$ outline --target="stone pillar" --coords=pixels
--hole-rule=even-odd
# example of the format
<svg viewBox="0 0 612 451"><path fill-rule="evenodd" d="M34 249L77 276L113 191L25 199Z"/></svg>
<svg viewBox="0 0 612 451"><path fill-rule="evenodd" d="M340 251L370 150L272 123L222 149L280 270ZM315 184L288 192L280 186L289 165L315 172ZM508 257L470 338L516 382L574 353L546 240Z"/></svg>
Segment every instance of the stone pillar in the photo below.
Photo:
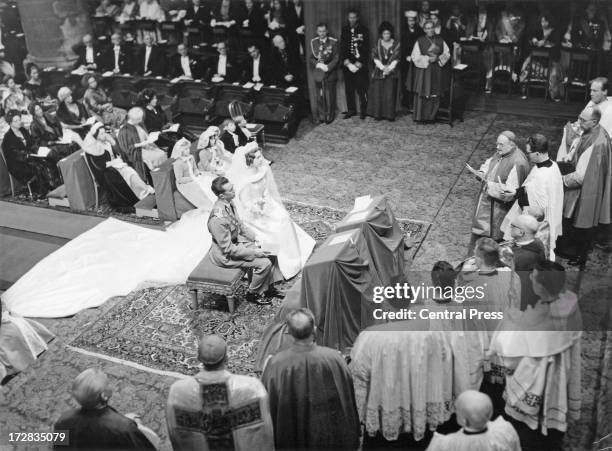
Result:
<svg viewBox="0 0 612 451"><path fill-rule="evenodd" d="M76 56L71 47L80 42L81 38L90 30L89 17L86 11L84 0L19 0L18 5L23 29L29 54L27 59L42 67L54 66L59 67L68 67L74 63Z"/></svg>

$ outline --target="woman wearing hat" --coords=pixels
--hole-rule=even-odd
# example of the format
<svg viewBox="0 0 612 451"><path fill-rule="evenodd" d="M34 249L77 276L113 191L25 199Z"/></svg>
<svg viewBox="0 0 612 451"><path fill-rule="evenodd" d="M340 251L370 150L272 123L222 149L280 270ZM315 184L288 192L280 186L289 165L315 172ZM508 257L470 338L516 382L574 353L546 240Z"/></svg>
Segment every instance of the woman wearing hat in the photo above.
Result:
<svg viewBox="0 0 612 451"><path fill-rule="evenodd" d="M376 44L372 49L371 54L375 67L372 76L368 98L368 114L378 120L383 118L391 121L395 120L399 105L399 87L400 71L399 64L401 55L400 50L400 43L393 38L393 28L391 24L385 21L379 26L379 38Z"/></svg>
<svg viewBox="0 0 612 451"><path fill-rule="evenodd" d="M98 184L106 191L111 207L119 209L132 209L134 204L148 195L154 193L154 189L143 181L133 168L127 165L115 152L116 143L110 134L106 132L102 123L96 122L85 138L84 145L85 154L89 165Z"/></svg>
<svg viewBox="0 0 612 451"><path fill-rule="evenodd" d="M126 115L126 111L122 109L113 106L110 99L99 85L99 76L95 74L86 74L82 80L82 84L86 89L83 98L83 102L90 115L94 117L105 125L110 126L114 128L118 128L124 120Z"/></svg>
<svg viewBox="0 0 612 451"><path fill-rule="evenodd" d="M67 87L61 87L58 91L57 95L59 103L56 115L60 121L64 129L72 130L78 134L81 138L85 137L89 128L87 122L89 115L85 107L73 98L71 89Z"/></svg>
<svg viewBox="0 0 612 451"><path fill-rule="evenodd" d="M210 187L216 175L207 173L201 173L196 166L194 159L190 152L191 143L185 139L181 139L174 146L171 157L175 160L173 164L173 169L175 174L177 189L188 201L198 208L211 209L213 204L217 199Z"/></svg>

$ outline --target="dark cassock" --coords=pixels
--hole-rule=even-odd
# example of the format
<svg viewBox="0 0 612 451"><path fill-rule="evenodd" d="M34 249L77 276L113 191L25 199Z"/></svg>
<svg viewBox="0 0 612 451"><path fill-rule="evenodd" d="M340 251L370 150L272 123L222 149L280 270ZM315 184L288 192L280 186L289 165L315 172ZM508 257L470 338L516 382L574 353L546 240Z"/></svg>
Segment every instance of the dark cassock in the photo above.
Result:
<svg viewBox="0 0 612 451"><path fill-rule="evenodd" d="M590 230L598 225L611 223L612 193L612 163L611 154L612 148L608 134L598 123L597 125L574 141L569 152L565 153L561 147L557 157L557 161L563 161L562 166L564 189L564 196L563 215L564 221L562 237L557 241L557 252L567 257L579 257L587 248L591 239Z"/></svg>
<svg viewBox="0 0 612 451"><path fill-rule="evenodd" d="M57 450L70 449L121 449L154 450L155 448L139 428L134 421L119 413L113 407L108 406L101 408L80 408L72 410L62 415L54 425L54 432L67 432L69 436L69 445L58 444L53 447Z"/></svg>
<svg viewBox="0 0 612 451"><path fill-rule="evenodd" d="M117 137L118 148L121 156L128 164L134 168L143 181L147 182L149 178L147 175L146 165L143 158L142 148L136 148L135 145L143 141L140 136L137 127L131 124L127 123L119 130Z"/></svg>
<svg viewBox="0 0 612 451"><path fill-rule="evenodd" d="M282 351L270 358L263 372L262 381L268 392L270 399L270 409L274 426L276 447L294 449L329 449L333 448L350 449L357 449L359 445L359 420L357 412L352 378L345 360L338 351L312 343L294 343L291 347Z"/></svg>
<svg viewBox="0 0 612 451"><path fill-rule="evenodd" d="M537 238L528 243L514 243L510 248L514 257L514 269L521 281L521 310L526 310L528 305L533 306L538 301L538 296L534 293L530 277L532 271L537 263L547 259L544 244Z"/></svg>
<svg viewBox="0 0 612 451"><path fill-rule="evenodd" d="M481 236L488 236L496 240L502 238L501 224L515 201L505 202L491 195L497 183L502 183L510 189L517 189L523 184L530 170L529 161L523 152L516 147L508 153L501 155L497 152L484 163L480 168L484 175L472 222L472 233Z"/></svg>
<svg viewBox="0 0 612 451"><path fill-rule="evenodd" d="M440 99L446 90L443 73L444 66L450 58L449 49L441 36L429 36L425 35L418 38L412 51L411 58L414 65L414 108L413 119L416 121L431 121L435 120L440 104Z"/></svg>
<svg viewBox="0 0 612 451"><path fill-rule="evenodd" d="M367 27L358 22L355 26L347 25L343 27L340 40L341 52L340 58L343 62L343 68L347 106L347 116L351 116L356 114L355 93L359 98L359 106L362 118L364 117L367 110L368 76L369 34Z"/></svg>
<svg viewBox="0 0 612 451"><path fill-rule="evenodd" d="M416 20L417 16L417 11L407 11L406 15L408 23L403 31L401 38L401 51L402 55L400 68L401 72L401 78L405 90L403 103L411 108L413 107L414 87L414 69L411 57L411 53L417 40L423 33Z"/></svg>
<svg viewBox="0 0 612 451"><path fill-rule="evenodd" d="M274 436L267 393L262 383L256 378L251 376L235 375L225 370L217 371L201 371L194 376L177 381L171 386L166 407L166 418L170 440L174 450L242 450L265 451L274 450Z"/></svg>
<svg viewBox="0 0 612 451"><path fill-rule="evenodd" d="M324 39L317 37L311 40L310 44L312 53L310 60L310 64L314 77L317 102L317 113L319 122L325 122L329 123L334 120L336 107L336 94L337 74L336 70L339 59L337 40L328 36Z"/></svg>
<svg viewBox="0 0 612 451"><path fill-rule="evenodd" d="M372 49L371 54L375 66L373 71L368 98L368 114L378 120L382 118L390 120L394 120L398 110L400 70L399 65L401 55L399 42L392 39L386 42L380 38Z"/></svg>

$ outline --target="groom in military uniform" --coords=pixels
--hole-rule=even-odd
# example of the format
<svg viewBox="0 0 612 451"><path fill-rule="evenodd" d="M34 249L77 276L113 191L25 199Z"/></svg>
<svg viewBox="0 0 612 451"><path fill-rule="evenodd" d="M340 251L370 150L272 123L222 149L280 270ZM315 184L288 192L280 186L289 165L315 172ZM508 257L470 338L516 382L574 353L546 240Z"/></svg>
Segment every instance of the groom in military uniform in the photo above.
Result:
<svg viewBox="0 0 612 451"><path fill-rule="evenodd" d="M209 255L212 262L219 267L230 268L252 268L252 277L247 294L246 300L262 305L272 303L269 298L279 296L279 292L272 287L273 265L266 252L261 249L254 235L241 221L236 214L235 207L232 201L235 196L234 187L226 177L217 177L212 181L211 189L218 199L214 205L208 220L208 228L212 236L212 243Z"/></svg>
<svg viewBox="0 0 612 451"><path fill-rule="evenodd" d="M328 36L328 29L326 24L320 23L317 27L317 37L311 40L311 49L312 53L310 61L310 65L313 70L313 77L315 81L316 94L317 98L317 113L320 124L324 122L328 124L334 120L336 103L336 87L338 76L336 71L339 59L337 40Z"/></svg>

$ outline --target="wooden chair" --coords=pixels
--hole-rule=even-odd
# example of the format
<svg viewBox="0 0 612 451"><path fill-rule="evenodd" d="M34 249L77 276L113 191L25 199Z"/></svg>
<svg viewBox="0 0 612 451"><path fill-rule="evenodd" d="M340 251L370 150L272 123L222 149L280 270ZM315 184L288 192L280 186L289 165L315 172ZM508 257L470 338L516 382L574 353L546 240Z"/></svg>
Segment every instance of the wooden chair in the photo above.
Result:
<svg viewBox="0 0 612 451"><path fill-rule="evenodd" d="M493 89L496 84L506 84L507 92L509 95L512 91L513 80L512 75L515 69L517 47L513 44L494 43L490 44L493 57ZM507 80L499 80L500 76L503 76L500 78L507 78Z"/></svg>
<svg viewBox="0 0 612 451"><path fill-rule="evenodd" d="M525 94L529 96L531 89L544 89L544 100L548 99L549 89L549 80L552 68L552 63L550 55L550 49L544 48L533 48L526 68L527 72L527 77L524 82L525 86Z"/></svg>
<svg viewBox="0 0 612 451"><path fill-rule="evenodd" d="M229 112L231 119L235 121L241 117L248 121L250 119L253 106L253 102L249 103L237 100L235 100L230 102L228 106Z"/></svg>
<svg viewBox="0 0 612 451"><path fill-rule="evenodd" d="M570 93L577 93L582 94L582 100L587 100L589 93L589 84L591 77L593 61L592 55L588 50L578 49L573 49L569 51L570 53L570 57L569 66L565 83L564 103L568 103Z"/></svg>
<svg viewBox="0 0 612 451"><path fill-rule="evenodd" d="M463 81L466 86L472 87L474 91L479 91L482 87L484 79L483 46L481 42L460 42L461 53L460 62L467 65L463 72Z"/></svg>

